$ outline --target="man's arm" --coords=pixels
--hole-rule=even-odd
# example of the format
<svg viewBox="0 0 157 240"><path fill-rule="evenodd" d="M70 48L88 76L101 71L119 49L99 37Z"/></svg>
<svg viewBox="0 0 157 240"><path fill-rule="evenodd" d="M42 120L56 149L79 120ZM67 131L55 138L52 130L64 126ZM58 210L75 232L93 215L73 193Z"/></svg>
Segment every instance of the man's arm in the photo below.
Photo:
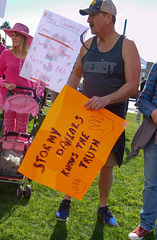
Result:
<svg viewBox="0 0 157 240"><path fill-rule="evenodd" d="M82 75L82 73L81 60L84 55L86 51L84 47L82 46L76 63L72 74L69 81L69 86L70 86L75 89L77 89L79 83Z"/></svg>
<svg viewBox="0 0 157 240"><path fill-rule="evenodd" d="M69 82L69 86L70 86L75 89L77 89L78 85L80 81L80 79L82 75L81 66L81 64L80 55L77 60L76 64L71 75Z"/></svg>
<svg viewBox="0 0 157 240"><path fill-rule="evenodd" d="M140 112L144 114L145 116L150 117L151 117L154 123L157 124L157 110L155 102L152 104L152 100L154 97L155 94L155 98L156 100L156 94L157 76L157 63L155 63L152 67L145 85L145 87L139 98L137 102L137 104L139 107Z"/></svg>
<svg viewBox="0 0 157 240"><path fill-rule="evenodd" d="M85 106L87 106L87 109L96 110L97 110L108 105L122 101L129 98L131 96L135 94L138 89L139 85L141 66L139 54L135 45L134 42L127 39L124 39L123 45L123 49L122 51L124 62L125 78L126 82L120 89L115 92L110 94L103 97L99 97L95 96L90 99L86 102Z"/></svg>
<svg viewBox="0 0 157 240"><path fill-rule="evenodd" d="M83 48L85 47L83 45L80 50L80 52L76 63L72 74L69 81L69 86L70 86L75 89L77 89L79 83L82 75L82 67L81 60L83 56L87 53L87 49ZM92 39L94 38L88 38L90 39L86 40L85 45L89 48L92 42Z"/></svg>

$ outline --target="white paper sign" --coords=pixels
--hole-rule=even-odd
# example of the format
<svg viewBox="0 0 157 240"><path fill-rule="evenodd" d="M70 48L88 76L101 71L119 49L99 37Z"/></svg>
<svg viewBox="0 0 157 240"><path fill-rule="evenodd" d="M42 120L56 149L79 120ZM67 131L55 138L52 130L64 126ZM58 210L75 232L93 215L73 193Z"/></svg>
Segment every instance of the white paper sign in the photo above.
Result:
<svg viewBox="0 0 157 240"><path fill-rule="evenodd" d="M0 17L3 18L4 16L6 5L7 0L0 0Z"/></svg>
<svg viewBox="0 0 157 240"><path fill-rule="evenodd" d="M45 83L49 89L60 92L64 86L67 82L72 71L81 47L80 36L81 34L87 27L79 24L71 20L59 15L48 10L44 10L44 12L41 19L34 37L30 48L22 68L20 75L25 78L34 81L41 81Z"/></svg>

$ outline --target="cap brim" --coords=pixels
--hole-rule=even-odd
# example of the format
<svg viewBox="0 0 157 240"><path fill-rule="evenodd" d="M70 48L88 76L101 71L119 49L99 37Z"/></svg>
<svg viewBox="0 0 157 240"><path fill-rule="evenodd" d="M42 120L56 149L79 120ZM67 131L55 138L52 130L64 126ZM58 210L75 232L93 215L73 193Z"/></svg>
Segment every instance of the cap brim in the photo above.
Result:
<svg viewBox="0 0 157 240"><path fill-rule="evenodd" d="M79 12L81 15L85 15L98 13L101 11L95 8L89 7L91 8L83 9L79 10Z"/></svg>

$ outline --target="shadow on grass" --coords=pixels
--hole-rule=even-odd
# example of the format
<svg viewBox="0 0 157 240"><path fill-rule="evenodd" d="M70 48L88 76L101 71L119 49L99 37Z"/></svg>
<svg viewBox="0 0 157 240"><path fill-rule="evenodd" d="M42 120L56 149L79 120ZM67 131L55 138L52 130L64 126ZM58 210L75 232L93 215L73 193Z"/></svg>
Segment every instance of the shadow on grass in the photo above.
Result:
<svg viewBox="0 0 157 240"><path fill-rule="evenodd" d="M104 238L103 237L104 223L101 217L99 216L97 216L97 221L92 235L90 239L91 240L103 240Z"/></svg>
<svg viewBox="0 0 157 240"><path fill-rule="evenodd" d="M57 221L57 222L54 229L53 233L50 238L50 240L66 240L67 238L67 233L66 222Z"/></svg>
<svg viewBox="0 0 157 240"><path fill-rule="evenodd" d="M152 232L146 236L143 240L155 240L154 232Z"/></svg>
<svg viewBox="0 0 157 240"><path fill-rule="evenodd" d="M125 154L123 160L123 164L126 164L131 160L129 156L130 156L130 154L131 148L130 150L131 146L131 144L129 149L127 146L128 145L127 142L129 143L130 141L126 136L125 145Z"/></svg>
<svg viewBox="0 0 157 240"><path fill-rule="evenodd" d="M20 201L17 197L16 191L17 191L18 184L9 183L1 182L0 183L0 223L2 218L4 222L4 220L11 216L11 215L14 210L16 205L20 205L24 206L28 204L29 199L22 197Z"/></svg>
<svg viewBox="0 0 157 240"><path fill-rule="evenodd" d="M14 183L9 182L10 181L8 178L8 182L4 182L3 181L3 179L0 179L1 180L2 180L1 182L0 180L0 210L1 208L1 204L4 203L4 204L10 201L10 202L14 202L14 203L22 205L26 205L28 203L29 199L25 198L25 196L23 195L20 200L17 198L17 189L19 185L23 186L25 182L23 181L25 180L18 181L14 180ZM31 180L28 180L27 183L30 184L31 182Z"/></svg>

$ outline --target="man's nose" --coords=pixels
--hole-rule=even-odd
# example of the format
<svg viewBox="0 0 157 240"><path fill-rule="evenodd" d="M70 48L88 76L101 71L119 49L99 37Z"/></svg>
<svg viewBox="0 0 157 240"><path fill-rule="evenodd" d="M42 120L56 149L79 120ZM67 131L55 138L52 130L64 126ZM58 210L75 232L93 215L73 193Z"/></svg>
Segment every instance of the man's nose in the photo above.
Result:
<svg viewBox="0 0 157 240"><path fill-rule="evenodd" d="M87 22L90 23L91 21L91 17L92 16L88 15Z"/></svg>

